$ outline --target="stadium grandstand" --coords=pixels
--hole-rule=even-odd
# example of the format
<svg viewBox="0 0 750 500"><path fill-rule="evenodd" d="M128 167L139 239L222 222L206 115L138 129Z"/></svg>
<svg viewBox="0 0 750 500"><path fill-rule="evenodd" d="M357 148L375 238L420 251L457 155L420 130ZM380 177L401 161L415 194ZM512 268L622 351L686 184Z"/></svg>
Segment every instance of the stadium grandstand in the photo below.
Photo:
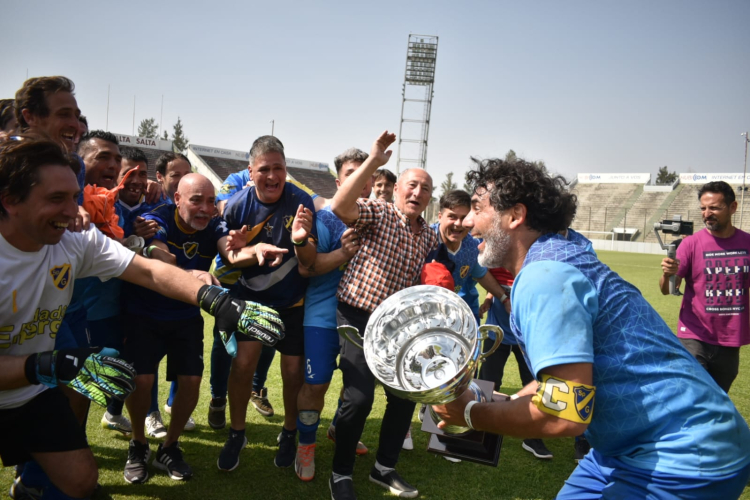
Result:
<svg viewBox="0 0 750 500"><path fill-rule="evenodd" d="M248 152L190 144L186 155L196 171L208 177L217 189L230 174L246 169L248 165ZM327 198L333 197L336 190L335 177L331 172L327 163L316 162L291 158L286 157L288 179L312 195L314 193Z"/></svg>
<svg viewBox="0 0 750 500"><path fill-rule="evenodd" d="M154 138L148 138L114 133L116 134L120 147L128 146L138 148L142 150L148 159L148 178L155 181L156 179L156 173L155 169L156 161L162 154L173 151L173 141Z"/></svg>
<svg viewBox="0 0 750 500"><path fill-rule="evenodd" d="M700 173L682 173L672 185L655 185L651 183L651 174L636 173L610 174L588 174L581 174L571 183L570 188L578 197L578 211L571 227L593 240L604 240L613 244L601 242L594 248L653 253L664 253L656 242L653 228L655 223L679 215L685 220L694 222L696 231L702 228L700 208L697 194L701 186L708 182L722 180L730 184L735 191L739 207L733 218L733 224L745 231L750 231L750 193L745 192L744 205L742 198L742 174ZM619 245L619 241L641 243L636 246ZM750 183L750 175L745 184Z"/></svg>

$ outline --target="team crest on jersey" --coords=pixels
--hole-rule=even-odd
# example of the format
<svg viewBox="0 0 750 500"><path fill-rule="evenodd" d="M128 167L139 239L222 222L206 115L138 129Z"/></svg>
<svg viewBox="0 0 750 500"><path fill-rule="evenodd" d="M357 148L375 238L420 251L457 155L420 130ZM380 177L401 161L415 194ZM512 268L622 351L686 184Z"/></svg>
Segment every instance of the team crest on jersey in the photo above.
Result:
<svg viewBox="0 0 750 500"><path fill-rule="evenodd" d="M266 224L264 227L267 233L267 236L272 237L273 235L273 226L269 224Z"/></svg>
<svg viewBox="0 0 750 500"><path fill-rule="evenodd" d="M592 389L581 386L575 386L574 389L576 411L581 419L585 422L589 419L593 410L594 398L594 390Z"/></svg>
<svg viewBox="0 0 750 500"><path fill-rule="evenodd" d="M198 242L185 242L183 245L183 249L185 256L189 259L191 259L197 255L199 246Z"/></svg>
<svg viewBox="0 0 750 500"><path fill-rule="evenodd" d="M462 279L467 277L469 270L469 266L467 265L460 267L460 276Z"/></svg>
<svg viewBox="0 0 750 500"><path fill-rule="evenodd" d="M285 216L284 219L284 226L290 233L291 231L292 224L294 220L294 216Z"/></svg>
<svg viewBox="0 0 750 500"><path fill-rule="evenodd" d="M229 184L223 184L220 188L219 193L222 194L227 194L231 193L234 187L233 185Z"/></svg>
<svg viewBox="0 0 750 500"><path fill-rule="evenodd" d="M61 266L56 266L50 269L50 274L52 278L54 285L60 290L64 290L67 286L70 280L70 276L71 264L65 264Z"/></svg>

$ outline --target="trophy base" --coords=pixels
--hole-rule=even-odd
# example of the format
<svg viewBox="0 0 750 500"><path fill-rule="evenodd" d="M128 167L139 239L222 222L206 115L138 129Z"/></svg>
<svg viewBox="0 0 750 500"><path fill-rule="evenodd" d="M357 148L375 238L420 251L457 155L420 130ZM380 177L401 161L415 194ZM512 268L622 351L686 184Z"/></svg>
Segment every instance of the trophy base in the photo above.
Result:
<svg viewBox="0 0 750 500"><path fill-rule="evenodd" d="M431 434L427 451L436 454L496 467L499 461L499 456L503 438L502 436L481 431L472 431L458 436L449 434L438 428L429 415L429 410L424 419L421 429ZM478 386L486 396L488 400L492 400L494 385L492 381L476 380L472 381Z"/></svg>

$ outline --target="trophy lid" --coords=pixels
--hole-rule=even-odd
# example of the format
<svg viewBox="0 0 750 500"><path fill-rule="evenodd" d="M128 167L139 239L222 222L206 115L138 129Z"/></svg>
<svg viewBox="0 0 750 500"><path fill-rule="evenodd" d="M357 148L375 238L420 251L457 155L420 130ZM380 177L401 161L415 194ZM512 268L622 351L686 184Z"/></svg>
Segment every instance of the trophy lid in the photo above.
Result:
<svg viewBox="0 0 750 500"><path fill-rule="evenodd" d="M441 287L429 285L419 285L400 291L386 299L371 315L365 330L363 346L369 368L380 381L391 388L409 393L427 391L444 385L459 375L463 375L469 362L477 355L477 325L474 315L466 302L453 292Z"/></svg>

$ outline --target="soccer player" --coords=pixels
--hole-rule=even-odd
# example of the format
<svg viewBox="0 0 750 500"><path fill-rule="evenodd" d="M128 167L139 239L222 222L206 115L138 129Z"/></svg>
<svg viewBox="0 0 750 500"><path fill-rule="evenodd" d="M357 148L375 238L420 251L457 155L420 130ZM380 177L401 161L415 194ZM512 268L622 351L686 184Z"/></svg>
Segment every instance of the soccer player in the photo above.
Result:
<svg viewBox="0 0 750 500"><path fill-rule="evenodd" d="M397 181L395 174L386 168L379 168L374 172L373 190L375 198L383 200L387 202L393 202L394 187Z"/></svg>
<svg viewBox="0 0 750 500"><path fill-rule="evenodd" d="M103 361L89 354L99 349L53 350L57 331L72 294L72 281L77 277L98 276L104 280L117 277L207 310L227 329L262 336L267 342L283 336L278 317L269 310L228 296L222 288L205 285L199 280L170 266L138 256L93 228L77 233L67 231L68 224L79 214L77 200L80 189L76 177L78 162L69 158L55 142L26 138L18 141L7 141L0 146L0 258L3 262L0 284L8 293L8 305L0 312L0 423L7 431L0 442L0 457L6 467L33 459L41 465L60 496L83 498L90 496L97 483L97 467L83 431L57 385L75 382L79 370ZM82 387L96 388L97 374Z"/></svg>
<svg viewBox="0 0 750 500"><path fill-rule="evenodd" d="M359 198L376 169L387 163L392 152L386 150L395 140L395 135L384 131L374 143L369 156L362 166L355 170L337 191L331 203L333 213L356 231L360 240L360 249L348 264L338 289L337 325L353 325L363 333L371 312L390 295L420 282L422 268L428 253L438 247L437 237L420 215L430 201L433 186L431 176L424 169L415 168L403 171L395 187L395 204L381 200L363 200ZM361 349L342 339L340 366L343 375L344 395L336 427L336 449L329 486L334 500L356 498L352 478L357 444L374 401L375 378L368 368ZM395 467L414 412L415 403L395 396L386 391L388 401L382 423L376 462L370 473L370 480L400 496L412 498L419 492L396 472Z"/></svg>
<svg viewBox="0 0 750 500"><path fill-rule="evenodd" d="M328 207L317 212L317 233L318 237L317 254L313 264L306 267L300 265L299 272L304 277L311 277L305 297L304 337L305 341L305 382L300 391L297 402L299 413L297 424L299 439L295 461L295 469L298 477L303 481L311 481L315 474L315 461L316 433L320 423L320 413L324 406L324 398L337 365L336 361L340 351L336 320L336 294L347 263L359 249L359 242L355 231L344 224ZM336 185L339 189L349 176L359 168L368 157L367 153L355 148L349 148L333 160L337 173ZM368 199L372 190L372 181L366 183L360 194L361 199ZM367 448L359 442L356 454L367 453Z"/></svg>
<svg viewBox="0 0 750 500"><path fill-rule="evenodd" d="M544 168L527 161L484 160L467 176L474 187L472 210L464 222L476 237L485 239L479 247L481 264L490 267L504 267L515 277L511 297L511 326L536 380L504 401L477 403L467 394L447 405L435 407L445 424L460 425L509 436L558 437L585 434L593 448L578 465L558 494L558 499L601 498L738 498L750 477L750 429L732 403L682 345L638 290L600 262L592 252L558 234L567 228L576 211L576 196L567 191L564 178L550 176Z"/></svg>
<svg viewBox="0 0 750 500"><path fill-rule="evenodd" d="M668 295L670 276L676 276L676 288L685 280L685 290L679 315L677 336L682 344L699 362L724 391L728 392L738 373L740 347L750 343L750 235L734 226L731 219L738 206L733 189L724 180L703 184L698 194L703 221L706 227L693 235L686 237L677 249L676 259L664 258L661 264L663 274L660 278L660 291Z"/></svg>
<svg viewBox="0 0 750 500"><path fill-rule="evenodd" d="M299 274L298 265L309 266L315 259L315 216L313 202L309 195L286 180L286 167L283 143L273 136L262 136L254 141L249 155L251 179L254 185L235 194L227 203L224 214L228 227L235 231L228 236L233 248L247 250L255 256L248 267L244 267L235 290L239 297L252 298L279 311L285 326L286 337L275 346L281 354L281 369L285 413L283 426L278 440L279 446L274 462L277 467L288 467L293 464L296 452L297 395L303 382L304 334L303 330L304 298L308 280ZM245 435L246 412L252 389L252 381L261 351L260 342L237 342L230 373L228 387L231 423L228 437L217 463L219 470L233 471L239 464L239 456L247 441Z"/></svg>

